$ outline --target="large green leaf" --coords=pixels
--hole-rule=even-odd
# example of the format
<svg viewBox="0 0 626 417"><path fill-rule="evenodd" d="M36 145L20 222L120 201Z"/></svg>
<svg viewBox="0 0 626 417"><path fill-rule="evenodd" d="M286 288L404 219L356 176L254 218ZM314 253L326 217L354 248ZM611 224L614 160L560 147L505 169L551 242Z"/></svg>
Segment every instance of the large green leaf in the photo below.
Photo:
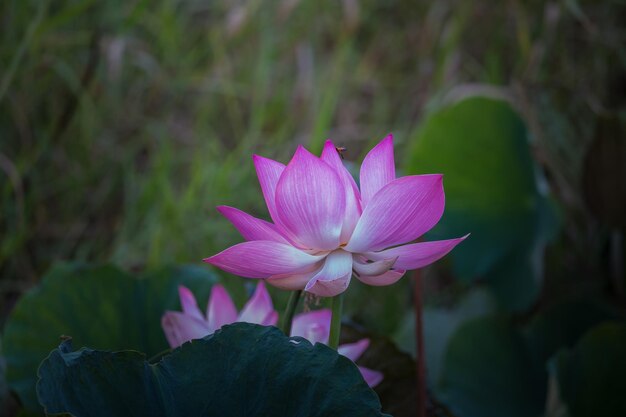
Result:
<svg viewBox="0 0 626 417"><path fill-rule="evenodd" d="M197 267L170 267L136 278L112 266L94 267L63 264L55 267L43 278L41 286L24 296L15 307L5 327L4 345L7 367L7 380L11 388L16 391L26 408L33 411L40 410L35 394L36 372L40 363L49 353L51 347L58 345L61 335L71 336L77 345L107 350L134 349L153 355L169 347L160 326L161 316L166 309L179 309L177 286L184 285L190 288L200 300L207 300L211 285L215 282L214 276L205 269Z"/></svg>
<svg viewBox="0 0 626 417"><path fill-rule="evenodd" d="M565 299L547 308L540 314L536 315L528 325L516 325L511 321L493 316L488 316L468 321L455 314L462 313L466 315L485 313L486 300L474 296L461 304L450 312L450 317L443 316L435 323L445 335L449 326L457 321L457 330L449 340L438 345L443 357L435 389L442 400L460 417L509 415L514 416L532 416L544 406L548 379L547 366L548 360L560 348L572 346L589 329L601 322L619 317L618 313L600 302L577 299ZM425 333L427 349L429 345L428 333ZM437 337L435 331L430 337Z"/></svg>
<svg viewBox="0 0 626 417"><path fill-rule="evenodd" d="M506 320L496 317L484 317L472 320L462 325L452 337L446 350L441 377L436 388L437 396L459 417L535 417L541 414L545 402L545 381L543 367L533 361L532 355L527 350L523 336Z"/></svg>
<svg viewBox="0 0 626 417"><path fill-rule="evenodd" d="M365 383L355 365L348 359L322 344L312 345L303 338L287 338L276 328L244 323L238 323L224 327L212 335L185 344L154 365L149 364L144 354L134 351L106 352L83 348L74 352L66 342L51 353L38 370L40 379L36 387L39 398L48 413L69 412L78 417L119 416L183 417L192 416L277 416L293 417L338 416L382 416L378 397Z"/></svg>
<svg viewBox="0 0 626 417"><path fill-rule="evenodd" d="M567 406L570 417L584 417L588 416L603 417L626 416L626 385L624 381L626 377L626 325L622 323L604 323L595 327L586 334L572 350L561 350L555 357L552 363L552 367L556 375L561 399Z"/></svg>
<svg viewBox="0 0 626 417"><path fill-rule="evenodd" d="M447 345L450 339L458 327L463 323L476 317L480 317L492 313L494 304L493 299L485 290L477 290L470 292L454 309L434 308L432 307L424 309L423 316L424 336L425 352L427 362L429 383L433 385L439 380Z"/></svg>
<svg viewBox="0 0 626 417"><path fill-rule="evenodd" d="M455 306L445 307L425 306L423 310L423 332L428 382L432 387L439 380L444 356L449 340L460 325L469 320L492 313L494 309L494 303L493 298L489 292L480 288L476 288L464 295ZM415 313L412 308L406 315L399 330L394 336L394 340L402 350L416 358Z"/></svg>
<svg viewBox="0 0 626 417"><path fill-rule="evenodd" d="M540 249L554 227L554 216L551 208L539 192L528 144L526 127L517 113L504 101L474 96L442 109L427 118L409 150L405 167L408 172L415 174L439 172L445 174L446 211L438 226L429 234L433 238L449 238L471 233L471 237L452 252L455 271L461 279L470 280L481 278L490 283L502 305L511 310L522 310L529 307L537 296L540 286Z"/></svg>

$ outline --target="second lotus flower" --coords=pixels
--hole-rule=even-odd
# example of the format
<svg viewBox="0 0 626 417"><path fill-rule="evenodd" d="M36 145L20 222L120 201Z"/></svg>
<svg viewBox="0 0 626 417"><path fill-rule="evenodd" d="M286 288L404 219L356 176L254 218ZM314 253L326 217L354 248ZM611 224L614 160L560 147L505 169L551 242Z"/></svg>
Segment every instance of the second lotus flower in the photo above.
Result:
<svg viewBox="0 0 626 417"><path fill-rule="evenodd" d="M162 328L171 348L175 348L192 339L198 339L213 333L224 325L236 322L246 322L264 325L276 325L278 318L278 314L274 309L272 301L263 281L257 285L255 292L239 314L230 296L223 286L217 284L212 287L207 309L206 315L202 314L193 295L190 290L183 286L179 287L179 295L183 312L167 311L162 318ZM299 336L308 339L312 344L319 343L328 344L331 316L330 310L325 309L298 314L294 317L291 336ZM369 345L369 339L362 339L354 343L339 346L338 353L350 359L354 362L359 359ZM358 366L359 371L370 387L376 386L383 378L383 373L364 367Z"/></svg>
<svg viewBox="0 0 626 417"><path fill-rule="evenodd" d="M235 304L226 290L222 285L217 284L212 287L207 307L206 315L202 313L192 292L184 286L179 286L179 297L183 312L173 311L166 311L162 318L162 327L169 344L173 348L193 339L197 339L213 333L224 325L236 322L245 322L269 326L278 323L278 313L274 310L272 301L264 285L260 283L252 296L239 314L236 309Z"/></svg>
<svg viewBox="0 0 626 417"><path fill-rule="evenodd" d="M319 296L334 296L346 290L353 274L364 283L377 286L393 284L403 276L406 270L421 268L443 257L465 238L426 242L412 243L435 225L443 214L445 200L441 175L418 175L396 178L393 151L393 141L390 134L367 154L360 169L360 190L342 162L332 141L327 141L319 158L300 146L287 166L275 161L255 155L253 160L272 223L256 218L233 207L221 206L217 209L232 223L247 241L231 247L204 261L236 275L251 278L263 278L276 287L289 290L303 289Z"/></svg>

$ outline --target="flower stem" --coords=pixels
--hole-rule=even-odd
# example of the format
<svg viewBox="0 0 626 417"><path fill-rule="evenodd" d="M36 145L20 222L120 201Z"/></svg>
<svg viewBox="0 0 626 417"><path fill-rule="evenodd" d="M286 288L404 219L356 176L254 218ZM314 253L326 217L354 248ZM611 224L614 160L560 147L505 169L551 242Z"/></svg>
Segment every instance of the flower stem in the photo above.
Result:
<svg viewBox="0 0 626 417"><path fill-rule="evenodd" d="M341 321L343 305L343 292L332 298L332 314L330 330L329 341L328 346L336 350L338 348L341 329Z"/></svg>
<svg viewBox="0 0 626 417"><path fill-rule="evenodd" d="M296 309L303 290L296 290L291 293L287 306L285 310L281 327L286 336L290 336L293 318Z"/></svg>
<svg viewBox="0 0 626 417"><path fill-rule="evenodd" d="M414 270L414 297L415 319L415 330L417 349L417 394L416 398L417 402L417 417L426 417L426 408L427 396L426 379L425 352L423 336L423 308L421 270Z"/></svg>

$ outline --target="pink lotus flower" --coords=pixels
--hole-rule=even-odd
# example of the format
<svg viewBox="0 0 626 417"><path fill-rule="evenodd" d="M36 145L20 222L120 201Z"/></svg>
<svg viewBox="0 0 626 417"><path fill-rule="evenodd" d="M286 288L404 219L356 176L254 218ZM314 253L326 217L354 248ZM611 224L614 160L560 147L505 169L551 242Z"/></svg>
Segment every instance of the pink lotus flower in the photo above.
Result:
<svg viewBox="0 0 626 417"><path fill-rule="evenodd" d="M305 338L313 344L318 343L328 344L330 330L331 316L331 310L326 309L314 311L299 314L294 317L292 325L291 336L300 336ZM362 339L354 343L341 345L337 349L338 353L348 358L354 362L359 359L365 350L369 347L370 339ZM357 366L363 377L370 387L374 387L382 381L383 377L383 373L361 366Z"/></svg>
<svg viewBox="0 0 626 417"><path fill-rule="evenodd" d="M216 284L211 289L206 316L199 310L195 297L188 288L179 286L179 295L183 312L167 311L162 318L162 327L170 347L175 348L192 339L198 339L213 333L224 325L236 322L246 322L264 325L276 325L278 318L278 314L274 309L272 301L263 282L259 282L253 295L239 314L230 296L222 285ZM314 344L319 343L328 344L331 315L330 310L325 309L296 315L293 321L291 335L304 337ZM353 361L357 360L369 346L369 339L362 339L355 343L339 346L338 352ZM368 384L373 387L383 379L383 375L379 372L359 366L361 373Z"/></svg>
<svg viewBox="0 0 626 417"><path fill-rule="evenodd" d="M253 159L264 197L273 223L256 218L233 207L221 206L217 209L232 223L247 241L233 246L204 261L235 275L251 278L263 278L276 287L291 290L303 289L319 296L334 296L346 290L353 274L364 283L376 286L390 285L399 280L407 270L421 268L443 257L465 238L405 244L419 238L439 221L444 209L444 194L441 174L395 177L392 135L389 135L367 154L360 169L360 190L342 162L335 147L330 140L326 142L320 159L300 146L287 166L273 160L254 155Z"/></svg>
<svg viewBox="0 0 626 417"><path fill-rule="evenodd" d="M171 347L175 348L190 340L200 338L213 333L224 325L236 322L245 322L266 325L275 325L278 320L278 313L274 310L272 302L263 282L259 282L254 293L239 314L231 298L222 285L216 284L211 289L206 315L202 314L193 295L190 290L183 286L179 286L179 295L183 312L167 311L162 318L162 328Z"/></svg>

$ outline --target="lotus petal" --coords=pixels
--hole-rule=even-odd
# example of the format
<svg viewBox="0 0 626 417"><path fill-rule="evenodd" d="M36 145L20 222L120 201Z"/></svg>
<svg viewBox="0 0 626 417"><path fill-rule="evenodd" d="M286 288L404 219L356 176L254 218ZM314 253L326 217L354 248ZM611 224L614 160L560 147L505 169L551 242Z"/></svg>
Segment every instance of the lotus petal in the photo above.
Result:
<svg viewBox="0 0 626 417"><path fill-rule="evenodd" d="M309 270L315 263L324 258L324 256L316 256L308 254L290 245L271 241L250 241L235 245L209 258L203 260L228 272L237 275L250 278L266 278L276 275L296 273Z"/></svg>
<svg viewBox="0 0 626 417"><path fill-rule="evenodd" d="M325 144L320 159L332 167L339 176L344 188L346 205L340 239L341 242L348 242L362 212L361 207L359 190L352 176L343 164L333 143L329 139Z"/></svg>
<svg viewBox="0 0 626 417"><path fill-rule="evenodd" d="M352 273L352 254L342 250L336 250L328 255L321 270L312 278L306 286L304 290L320 296L329 297L334 296L344 291L348 287Z"/></svg>
<svg viewBox="0 0 626 417"><path fill-rule="evenodd" d="M372 262L364 262L359 259L362 256L356 255L353 258L353 268L355 272L359 275L380 275L386 272L392 268L396 262L397 257L385 258L376 258L380 260Z"/></svg>
<svg viewBox="0 0 626 417"><path fill-rule="evenodd" d="M269 240L284 243L289 243L280 233L275 225L266 221L254 217L238 209L227 206L218 206L217 210L228 219L239 232L247 241L260 240Z"/></svg>
<svg viewBox="0 0 626 417"><path fill-rule="evenodd" d="M395 270L390 270L380 275L375 276L363 275L357 275L357 279L366 284L374 286L384 286L393 284L399 280L405 274L406 270L397 270L393 269Z"/></svg>
<svg viewBox="0 0 626 417"><path fill-rule="evenodd" d="M219 284L215 284L211 289L211 292L207 309L207 320L211 333L219 329L224 325L232 323L237 321L237 310L230 296L223 286Z"/></svg>
<svg viewBox="0 0 626 417"><path fill-rule="evenodd" d="M445 240L422 242L400 246L378 252L370 252L366 253L367 257L374 260L381 260L396 256L397 260L393 267L400 269L409 270L421 268L430 264L438 260L447 254L457 245L468 237L469 235L460 238Z"/></svg>
<svg viewBox="0 0 626 417"><path fill-rule="evenodd" d="M383 373L361 366L357 366L367 384L372 388L378 385L384 378Z"/></svg>
<svg viewBox="0 0 626 417"><path fill-rule="evenodd" d="M274 309L272 301L264 283L262 281L258 283L254 293L247 303L244 306L237 319L238 322L245 322L254 323L262 325L274 325L277 323L278 315Z"/></svg>
<svg viewBox="0 0 626 417"><path fill-rule="evenodd" d="M162 318L161 324L170 347L175 348L190 340L201 338L213 332L209 327L207 322L192 316L185 315L184 313L171 311L167 311Z"/></svg>
<svg viewBox="0 0 626 417"><path fill-rule="evenodd" d="M399 178L389 183L377 192L365 208L359 221L345 250L360 253L370 251L376 251L415 240L434 226L440 219L444 209L445 200L441 175L418 175Z"/></svg>
<svg viewBox="0 0 626 417"><path fill-rule="evenodd" d="M258 178L262 191L270 216L276 225L279 220L278 218L275 203L275 199L276 187L280 177L285 168L285 165L274 160L257 155L253 155L253 160Z"/></svg>
<svg viewBox="0 0 626 417"><path fill-rule="evenodd" d="M348 344L344 344L338 347L338 353L350 359L354 362L356 362L369 346L370 340L366 338L353 343Z"/></svg>
<svg viewBox="0 0 626 417"><path fill-rule="evenodd" d="M390 134L381 141L381 142L368 152L362 163L360 171L360 181L362 205L365 208L369 202L377 192L390 182L395 179L395 168L393 148L393 136Z"/></svg>
<svg viewBox="0 0 626 417"><path fill-rule="evenodd" d="M294 290L303 290L307 284L314 276L318 274L322 267L324 261L322 260L315 264L311 270L307 272L281 274L269 276L266 281L271 285L280 289L293 291Z"/></svg>
<svg viewBox="0 0 626 417"><path fill-rule="evenodd" d="M338 247L345 209L345 194L343 186L338 174L327 164L300 146L281 176L276 189L276 206L281 223L289 234L292 239L298 241L307 248L319 250L330 250Z"/></svg>
<svg viewBox="0 0 626 417"><path fill-rule="evenodd" d="M299 336L305 338L314 344L319 342L320 343L327 344L329 338L331 318L332 314L330 309L323 309L297 314L294 318L292 322L291 336Z"/></svg>
<svg viewBox="0 0 626 417"><path fill-rule="evenodd" d="M195 298L192 292L187 288L183 286L178 287L181 306L184 314L194 317L198 319L203 320L204 316L198 306Z"/></svg>

